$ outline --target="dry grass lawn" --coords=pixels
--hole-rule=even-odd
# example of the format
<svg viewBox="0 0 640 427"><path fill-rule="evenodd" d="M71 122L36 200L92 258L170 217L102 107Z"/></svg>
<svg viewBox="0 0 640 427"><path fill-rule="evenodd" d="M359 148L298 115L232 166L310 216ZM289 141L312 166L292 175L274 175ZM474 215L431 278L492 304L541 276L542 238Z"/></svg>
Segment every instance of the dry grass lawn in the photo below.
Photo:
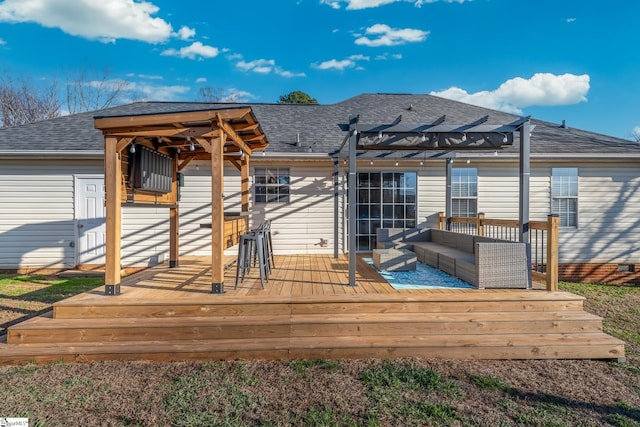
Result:
<svg viewBox="0 0 640 427"><path fill-rule="evenodd" d="M265 361L153 363L143 362L105 362L101 363L33 365L0 368L0 417L29 417L30 425L65 426L69 425L212 426L272 425L277 426L365 426L449 425L460 426L640 426L640 287L573 284L562 284L561 288L587 296L587 310L605 317L605 331L627 341L628 362L623 364L601 361L459 361L411 359L390 361L372 360L336 361ZM4 311L8 299L12 305L20 298L8 296L0 281L0 303L3 307L2 322L8 321ZM23 310L42 310L40 305L17 310L17 315L24 315Z"/></svg>

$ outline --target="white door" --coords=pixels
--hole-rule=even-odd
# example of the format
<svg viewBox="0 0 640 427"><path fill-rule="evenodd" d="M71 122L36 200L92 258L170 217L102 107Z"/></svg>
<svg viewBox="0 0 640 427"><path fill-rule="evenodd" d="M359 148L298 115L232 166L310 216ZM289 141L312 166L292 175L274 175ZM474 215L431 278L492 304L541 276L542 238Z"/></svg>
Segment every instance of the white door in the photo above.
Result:
<svg viewBox="0 0 640 427"><path fill-rule="evenodd" d="M78 264L105 264L106 221L104 193L104 182L103 178L87 177L76 177L76 215Z"/></svg>

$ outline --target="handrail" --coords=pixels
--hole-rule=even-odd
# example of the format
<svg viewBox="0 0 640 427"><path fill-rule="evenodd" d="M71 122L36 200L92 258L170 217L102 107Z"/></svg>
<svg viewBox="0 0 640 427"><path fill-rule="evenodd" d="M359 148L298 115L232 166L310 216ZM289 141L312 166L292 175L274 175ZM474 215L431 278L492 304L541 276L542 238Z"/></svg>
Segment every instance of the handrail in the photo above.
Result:
<svg viewBox="0 0 640 427"><path fill-rule="evenodd" d="M532 247L532 275L539 280L545 280L547 291L558 291L558 252L559 230L559 219L557 215L548 215L547 221L530 221L528 229L532 231L529 242ZM507 240L516 240L514 236L518 237L519 221L515 220L485 218L484 214L480 213L475 217L453 217L447 218L443 212L439 212L439 229L446 229L467 234L495 237Z"/></svg>

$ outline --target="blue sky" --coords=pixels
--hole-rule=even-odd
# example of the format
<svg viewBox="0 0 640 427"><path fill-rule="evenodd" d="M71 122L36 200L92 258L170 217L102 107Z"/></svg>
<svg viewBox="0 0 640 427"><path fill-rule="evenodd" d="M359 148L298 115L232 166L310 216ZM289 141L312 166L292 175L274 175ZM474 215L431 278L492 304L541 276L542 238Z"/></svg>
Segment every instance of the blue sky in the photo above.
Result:
<svg viewBox="0 0 640 427"><path fill-rule="evenodd" d="M226 100L246 102L276 102L280 95L300 89L324 104L334 103L362 93L428 93L555 122L623 138L640 131L640 32L637 23L640 12L639 0L281 0L203 1L147 0L0 0L0 73L44 83L56 80L60 86L87 69L88 76L101 77L106 69L110 78L128 82L128 100L197 101L199 87L216 88Z"/></svg>

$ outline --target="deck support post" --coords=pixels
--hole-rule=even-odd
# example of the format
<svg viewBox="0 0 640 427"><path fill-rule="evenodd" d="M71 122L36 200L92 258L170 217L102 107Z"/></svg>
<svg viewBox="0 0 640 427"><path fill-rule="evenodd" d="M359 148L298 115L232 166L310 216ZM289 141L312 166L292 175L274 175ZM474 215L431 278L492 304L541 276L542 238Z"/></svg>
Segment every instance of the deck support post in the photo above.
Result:
<svg viewBox="0 0 640 427"><path fill-rule="evenodd" d="M337 157L333 159L334 167L333 175L334 195L334 258L337 259L339 258L339 250L338 246L339 236L339 214L338 216L339 208L339 160Z"/></svg>
<svg viewBox="0 0 640 427"><path fill-rule="evenodd" d="M104 171L105 177L106 231L105 254L105 295L120 295L121 267L121 194L122 190L121 183L122 176L121 169L121 155L117 148L118 139L114 137L108 136L105 139Z"/></svg>
<svg viewBox="0 0 640 427"><path fill-rule="evenodd" d="M356 157L357 135L356 125L358 121L358 117L351 116L349 120L349 156L348 189L349 217L349 248L349 285L353 286L357 286L356 281L356 253L357 249L356 236L356 202L357 198L356 189Z"/></svg>
<svg viewBox="0 0 640 427"><path fill-rule="evenodd" d="M547 239L547 249L546 272L546 287L548 291L558 291L558 262L559 216L556 214L552 214L548 216Z"/></svg>
<svg viewBox="0 0 640 427"><path fill-rule="evenodd" d="M212 210L211 215L212 224L211 239L212 248L211 257L212 266L211 270L212 284L212 293L219 294L224 293L224 246L223 242L224 234L224 175L223 171L224 151L224 147L226 136L224 132L220 129L220 137L216 140L211 140L211 172L212 176L211 187L212 194L211 205Z"/></svg>
<svg viewBox="0 0 640 427"><path fill-rule="evenodd" d="M528 279L528 288L532 287L531 261L532 261L529 231L529 220L530 164L530 136L532 129L530 120L526 120L520 128L520 138L519 161L520 172L519 189L519 238L521 242L526 244L527 259L529 276Z"/></svg>

